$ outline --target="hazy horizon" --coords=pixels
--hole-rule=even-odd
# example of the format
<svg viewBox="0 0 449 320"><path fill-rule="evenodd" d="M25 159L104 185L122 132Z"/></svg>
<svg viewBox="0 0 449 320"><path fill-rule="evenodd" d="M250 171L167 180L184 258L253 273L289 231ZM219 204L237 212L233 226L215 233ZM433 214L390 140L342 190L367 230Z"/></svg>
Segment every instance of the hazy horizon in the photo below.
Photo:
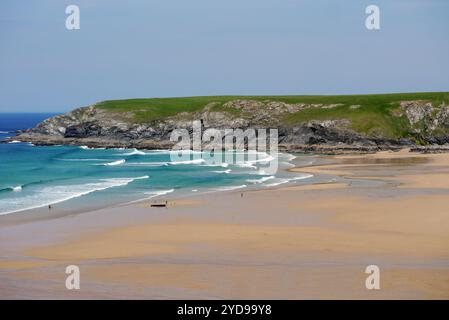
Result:
<svg viewBox="0 0 449 320"><path fill-rule="evenodd" d="M100 101L118 99L229 95L330 95L423 92L444 92L449 90L449 21L445 16L449 9L449 2L442 0L353 1L323 0L318 1L262 0L215 2L200 0L194 2L176 1L166 2L154 0L149 1L87 0L68 1L32 0L25 3L11 0L0 2L0 112L27 112L48 113L63 112ZM65 27L65 8L72 3L80 7L81 29L68 31ZM370 3L380 7L380 30L372 31L365 28L365 9Z"/></svg>

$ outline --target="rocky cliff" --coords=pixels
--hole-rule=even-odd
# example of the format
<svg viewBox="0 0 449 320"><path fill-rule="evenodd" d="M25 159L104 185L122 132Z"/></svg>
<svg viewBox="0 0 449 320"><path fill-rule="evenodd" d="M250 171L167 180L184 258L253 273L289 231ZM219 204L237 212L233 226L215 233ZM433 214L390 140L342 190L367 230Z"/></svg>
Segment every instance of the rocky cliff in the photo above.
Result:
<svg viewBox="0 0 449 320"><path fill-rule="evenodd" d="M296 100L273 97L231 97L202 100L195 105L189 104L189 108L176 108L176 101L167 105L166 109L153 107L152 101L139 102L133 101L128 110L126 105L115 108L114 102L102 103L76 109L66 114L47 119L35 127L20 133L11 139L29 142L39 145L70 144L94 147L130 147L152 149L170 148L173 144L170 140L171 130L183 128L192 130L192 120L201 120L203 129L212 128L223 130L229 128L277 128L279 132L279 148L286 151L335 153L346 152L367 152L408 147L417 150L446 150L445 144L449 144L449 107L445 100L447 93L443 93L443 99L430 99L396 100L393 96L388 100L382 100L378 106L363 99L338 98L326 99L321 103L318 97L311 102L304 98L304 103L299 96Z"/></svg>

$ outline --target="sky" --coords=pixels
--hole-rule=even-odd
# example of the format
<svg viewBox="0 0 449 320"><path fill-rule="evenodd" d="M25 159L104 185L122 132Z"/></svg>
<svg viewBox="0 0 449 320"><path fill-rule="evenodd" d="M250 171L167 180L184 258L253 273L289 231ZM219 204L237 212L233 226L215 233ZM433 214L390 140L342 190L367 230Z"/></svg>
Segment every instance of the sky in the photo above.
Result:
<svg viewBox="0 0 449 320"><path fill-rule="evenodd" d="M0 0L0 112L60 112L108 99L217 95L345 94L432 91L449 91L449 1L443 0L191 0L30 0L26 1ZM380 8L380 30L367 30L365 8L372 3ZM66 30L66 7L73 4L80 8L80 30Z"/></svg>

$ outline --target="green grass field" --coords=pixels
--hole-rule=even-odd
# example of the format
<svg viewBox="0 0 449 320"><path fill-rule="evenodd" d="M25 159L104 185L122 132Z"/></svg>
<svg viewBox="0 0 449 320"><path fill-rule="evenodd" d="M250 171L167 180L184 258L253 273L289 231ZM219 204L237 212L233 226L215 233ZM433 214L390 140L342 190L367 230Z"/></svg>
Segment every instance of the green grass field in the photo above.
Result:
<svg viewBox="0 0 449 320"><path fill-rule="evenodd" d="M245 99L262 101L267 100L289 103L320 104L342 104L340 106L330 109L313 108L299 111L295 113L286 115L283 119L286 126L311 120L342 119L347 119L351 121L350 127L358 132L370 135L380 134L386 137L395 138L405 136L409 133L407 119L393 115L399 106L400 101L415 100L424 100L433 103L434 107L444 103L449 105L449 92L436 92L432 93L409 93L387 94L355 95L313 96L215 96L189 97L115 100L99 102L96 107L117 113L132 112L134 122L149 122L171 116L181 112L193 112L202 110L209 102L217 102L213 110L224 111L222 105L226 102L237 99ZM356 109L350 109L354 105L361 106Z"/></svg>

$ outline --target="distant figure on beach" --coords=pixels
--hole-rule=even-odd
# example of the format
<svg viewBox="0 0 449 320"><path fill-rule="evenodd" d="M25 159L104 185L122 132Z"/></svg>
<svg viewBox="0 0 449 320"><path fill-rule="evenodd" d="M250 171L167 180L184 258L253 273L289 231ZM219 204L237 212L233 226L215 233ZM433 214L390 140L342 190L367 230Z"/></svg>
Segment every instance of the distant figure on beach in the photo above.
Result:
<svg viewBox="0 0 449 320"><path fill-rule="evenodd" d="M50 210L51 212L52 207L50 204L48 207L49 212Z"/></svg>
<svg viewBox="0 0 449 320"><path fill-rule="evenodd" d="M241 198L243 198L243 193L241 193Z"/></svg>

